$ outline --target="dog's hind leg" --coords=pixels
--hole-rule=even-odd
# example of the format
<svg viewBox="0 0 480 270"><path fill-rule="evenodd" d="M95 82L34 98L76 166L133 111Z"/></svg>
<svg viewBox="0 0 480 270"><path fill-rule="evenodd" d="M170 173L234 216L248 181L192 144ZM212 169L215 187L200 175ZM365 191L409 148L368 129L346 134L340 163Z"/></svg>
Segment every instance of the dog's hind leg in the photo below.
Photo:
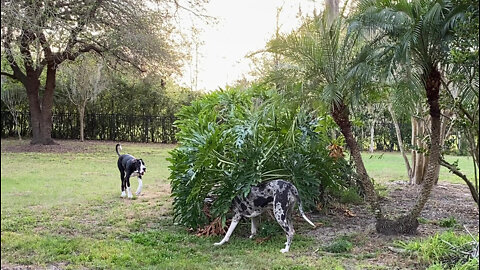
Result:
<svg viewBox="0 0 480 270"><path fill-rule="evenodd" d="M121 196L123 199L126 195L125 190L125 185L126 187L124 176L124 172L122 172L120 173L121 183L121 191L122 191Z"/></svg>
<svg viewBox="0 0 480 270"><path fill-rule="evenodd" d="M284 253L288 252L291 245L292 241L295 231L294 229L291 221L288 221L287 224L288 231L284 229L286 233L287 240L285 244L285 248L280 250L282 251L280 252Z"/></svg>
<svg viewBox="0 0 480 270"><path fill-rule="evenodd" d="M136 193L137 196L140 195L140 194L142 190L143 185L142 180L142 178L140 177L136 178L138 179L138 185L139 183Z"/></svg>
<svg viewBox="0 0 480 270"><path fill-rule="evenodd" d="M274 197L274 203L273 207L274 213L275 218L286 234L287 240L285 244L285 248L281 249L281 252L284 253L288 252L295 232L291 219L292 207L295 203L293 201L289 201L289 198Z"/></svg>
<svg viewBox="0 0 480 270"><path fill-rule="evenodd" d="M293 225L291 221L284 220L277 218L276 218L279 224L285 232L286 234L287 240L285 243L285 248L280 250L282 251L280 252L284 253L288 252L291 245L292 241L295 231L293 227Z"/></svg>
<svg viewBox="0 0 480 270"><path fill-rule="evenodd" d="M236 214L232 219L231 225L230 226L225 236L220 242L214 243L215 246L218 246L223 244L226 242L228 242L230 237L234 230L241 218L242 217L238 214Z"/></svg>

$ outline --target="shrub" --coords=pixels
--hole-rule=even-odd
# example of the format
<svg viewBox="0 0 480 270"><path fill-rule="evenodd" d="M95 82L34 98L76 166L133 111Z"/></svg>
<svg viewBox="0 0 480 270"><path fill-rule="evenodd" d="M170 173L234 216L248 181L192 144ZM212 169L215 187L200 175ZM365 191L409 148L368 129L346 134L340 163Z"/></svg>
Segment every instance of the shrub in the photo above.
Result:
<svg viewBox="0 0 480 270"><path fill-rule="evenodd" d="M438 224L441 227L452 228L456 226L457 224L457 222L455 218L453 217L448 217L450 218L446 218L439 221Z"/></svg>
<svg viewBox="0 0 480 270"><path fill-rule="evenodd" d="M428 269L478 269L478 258L471 258L472 251L478 246L478 234L474 240L469 234L457 234L451 231L447 231L433 236L426 239L407 242L398 242L397 245L405 249L410 253L418 256L420 260L430 266Z"/></svg>
<svg viewBox="0 0 480 270"><path fill-rule="evenodd" d="M347 238L349 237L338 237L333 243L329 245L324 247L323 249L328 252L335 253L343 253L350 252L353 248L353 243Z"/></svg>
<svg viewBox="0 0 480 270"><path fill-rule="evenodd" d="M352 170L343 158L336 160L330 157L327 147L330 141L327 134L328 128L323 124L328 122L300 107L288 106L277 92L260 86L255 86L247 90L231 89L214 92L194 102L189 106L183 107L177 115L176 125L180 130L177 134L179 146L170 153L171 173L170 177L173 197L174 217L176 221L189 227L196 228L207 223L217 217L225 218L234 197L240 195L246 196L250 191L250 187L264 181L282 179L293 182L299 191L302 202L306 209L312 209L320 199L327 187L331 189L345 185L352 176ZM204 202L207 197L216 198L207 210Z"/></svg>

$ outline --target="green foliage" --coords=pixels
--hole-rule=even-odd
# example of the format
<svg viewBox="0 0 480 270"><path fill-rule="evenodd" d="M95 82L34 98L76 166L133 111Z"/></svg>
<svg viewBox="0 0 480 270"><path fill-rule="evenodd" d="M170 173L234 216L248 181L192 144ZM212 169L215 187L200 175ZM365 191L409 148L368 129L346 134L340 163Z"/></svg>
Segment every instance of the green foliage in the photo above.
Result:
<svg viewBox="0 0 480 270"><path fill-rule="evenodd" d="M340 237L336 239L335 240L334 242L329 245L324 247L323 249L328 252L335 253L343 253L350 252L353 248L353 244L350 240L349 237L343 236L345 237Z"/></svg>
<svg viewBox="0 0 480 270"><path fill-rule="evenodd" d="M257 237L270 237L273 235L284 235L284 233L283 229L279 226L278 222L272 220L268 220L266 221L261 223L259 227L259 231Z"/></svg>
<svg viewBox="0 0 480 270"><path fill-rule="evenodd" d="M478 258L471 258L466 255L472 252L474 245L478 245L478 234L474 240L470 235L464 234L458 234L452 231L448 231L443 233L435 235L424 240L416 240L408 242L397 242L397 245L407 250L408 253L416 254L422 262L430 265L430 269L478 269Z"/></svg>
<svg viewBox="0 0 480 270"><path fill-rule="evenodd" d="M362 201L363 203L363 198L360 194L359 190L355 187L351 187L341 191L340 196L340 201L341 203L354 204L360 204Z"/></svg>
<svg viewBox="0 0 480 270"><path fill-rule="evenodd" d="M457 222L455 218L453 217L448 217L450 218L443 219L438 222L439 226L444 227L451 228L457 225Z"/></svg>
<svg viewBox="0 0 480 270"><path fill-rule="evenodd" d="M284 66L272 75L281 86L284 81L290 81L296 78L304 84L304 96L313 96L329 108L334 104L342 102L346 104L351 103L357 105L361 97L368 90L371 79L372 66L369 62L368 47L364 46L364 39L356 25L349 25L345 18L346 12L346 3L338 16L329 21L327 11L305 18L301 26L287 35L279 35L267 44L266 51L283 57ZM278 79L281 71L281 79Z"/></svg>
<svg viewBox="0 0 480 270"><path fill-rule="evenodd" d="M336 161L329 157L327 147L330 142L327 133L316 132L321 119L299 107L288 108L276 91L260 86L255 86L247 90L229 89L212 93L184 108L177 115L178 119L176 125L180 130L177 135L180 146L171 152L170 160L172 195L174 199L174 216L177 221L187 226L195 228L210 221L204 211L204 199L211 196L216 199L209 210L213 217L225 217L235 196L248 194L252 186L264 181L276 179L283 179L293 182L298 188L305 209L313 208L320 199L320 194L328 187L334 188L344 184L351 176L351 169L343 158Z"/></svg>

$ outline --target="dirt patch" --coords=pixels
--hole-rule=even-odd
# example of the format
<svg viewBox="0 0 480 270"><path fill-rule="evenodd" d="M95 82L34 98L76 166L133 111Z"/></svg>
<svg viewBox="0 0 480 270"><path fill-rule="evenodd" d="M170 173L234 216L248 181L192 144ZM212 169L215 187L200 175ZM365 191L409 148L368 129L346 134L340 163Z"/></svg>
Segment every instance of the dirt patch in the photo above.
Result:
<svg viewBox="0 0 480 270"><path fill-rule="evenodd" d="M409 258L392 250L391 247L395 241L406 241L416 238L422 238L451 229L465 233L464 225L473 235L479 230L479 211L471 197L467 187L459 184L442 183L434 187L430 198L421 214L422 221L416 235L409 235L389 236L378 234L375 229L375 220L372 214L367 210L365 205L341 205L331 210L326 214L310 214L315 223L321 223L325 224L316 229L304 233L304 235L311 236L324 245L328 245L341 236L353 236L357 246L352 252L353 256L358 256L362 257L369 254L377 254L371 258L361 260L371 265L384 266L390 269L416 269L420 267L416 258ZM409 211L416 202L420 187L407 185L403 182L394 182L387 185L389 192L388 197L382 199L383 209L390 218L396 217ZM439 221L454 217L457 224L452 228L442 227Z"/></svg>

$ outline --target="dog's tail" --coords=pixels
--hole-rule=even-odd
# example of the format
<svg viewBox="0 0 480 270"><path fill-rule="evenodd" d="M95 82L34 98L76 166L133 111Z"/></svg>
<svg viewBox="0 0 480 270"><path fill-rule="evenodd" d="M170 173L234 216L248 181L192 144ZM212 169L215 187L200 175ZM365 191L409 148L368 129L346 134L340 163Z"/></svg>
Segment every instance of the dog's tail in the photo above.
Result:
<svg viewBox="0 0 480 270"><path fill-rule="evenodd" d="M302 203L300 198L297 192L298 206L298 208L301 215L307 222L315 228L316 228L316 226L313 222L308 219L303 210Z"/></svg>
<svg viewBox="0 0 480 270"><path fill-rule="evenodd" d="M116 147L116 152L119 157L120 155L119 150L122 150L122 148L120 144L117 144Z"/></svg>

